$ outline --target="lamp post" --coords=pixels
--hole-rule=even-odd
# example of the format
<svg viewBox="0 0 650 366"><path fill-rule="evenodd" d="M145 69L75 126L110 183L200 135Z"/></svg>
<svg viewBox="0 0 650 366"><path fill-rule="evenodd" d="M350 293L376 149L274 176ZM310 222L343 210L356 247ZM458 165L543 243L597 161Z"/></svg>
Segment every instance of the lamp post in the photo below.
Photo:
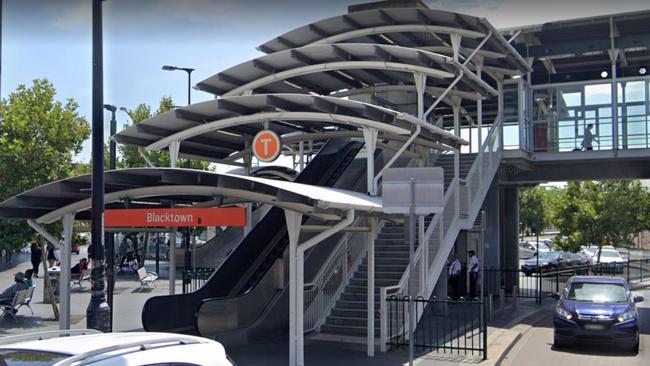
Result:
<svg viewBox="0 0 650 366"><path fill-rule="evenodd" d="M110 327L112 331L113 319L113 296L115 280L115 233L105 233L105 238L106 254L107 258L106 263L107 287L107 295L106 299L110 309ZM114 136L116 133L116 115L117 107L109 104L104 104L104 109L105 109L111 112L110 128L110 137ZM109 170L116 170L116 143L112 139L109 144Z"/></svg>
<svg viewBox="0 0 650 366"><path fill-rule="evenodd" d="M93 0L92 5L92 112L92 189L91 197L92 203L92 228L91 232L92 248L91 299L86 311L87 319L87 327L105 332L110 331L110 308L106 300L105 283L104 245L103 234L104 197L103 132L103 62L102 31L102 0Z"/></svg>
<svg viewBox="0 0 650 366"><path fill-rule="evenodd" d="M170 71L175 71L179 70L184 71L186 72L188 77L187 90L188 101L187 104L190 105L191 103L191 73L196 69L190 68L186 68L168 65L163 65L161 70Z"/></svg>

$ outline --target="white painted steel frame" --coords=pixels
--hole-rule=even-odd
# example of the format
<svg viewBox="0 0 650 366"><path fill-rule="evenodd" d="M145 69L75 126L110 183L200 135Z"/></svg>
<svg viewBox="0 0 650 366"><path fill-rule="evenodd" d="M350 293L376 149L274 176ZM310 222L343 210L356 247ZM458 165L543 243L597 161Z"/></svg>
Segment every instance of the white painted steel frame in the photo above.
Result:
<svg viewBox="0 0 650 366"><path fill-rule="evenodd" d="M316 121L338 123L364 127L375 128L378 130L399 135L404 135L410 133L407 129L369 119L338 114L315 112L266 112L250 115L232 117L206 123L181 131L161 139L145 147L145 151L158 151L166 147L171 146L175 142L185 140L206 133L220 130L235 126L261 122L272 120L297 121Z"/></svg>
<svg viewBox="0 0 650 366"><path fill-rule="evenodd" d="M445 79L453 77L455 75L446 71L415 65L384 61L339 61L305 66L292 69L268 75L242 85L231 90L223 95L223 97L242 95L248 91L259 88L274 82L286 80L295 77L321 72L343 70L366 69L372 69L412 73L419 72L431 77L439 79ZM426 53L425 50L420 52ZM439 54L435 56L441 57Z"/></svg>
<svg viewBox="0 0 650 366"><path fill-rule="evenodd" d="M403 25L391 25L360 29L334 35L318 40L307 45L331 44L356 38L372 35L377 35L387 33L392 33L413 32L424 33L457 34L470 38L479 38L485 36L484 33L458 28L434 25L410 24Z"/></svg>

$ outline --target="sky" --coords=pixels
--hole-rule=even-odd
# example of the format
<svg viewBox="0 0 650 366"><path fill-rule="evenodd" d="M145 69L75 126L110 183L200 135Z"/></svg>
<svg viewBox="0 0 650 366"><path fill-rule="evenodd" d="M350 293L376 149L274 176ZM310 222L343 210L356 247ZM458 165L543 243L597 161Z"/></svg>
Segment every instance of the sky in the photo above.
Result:
<svg viewBox="0 0 650 366"><path fill-rule="evenodd" d="M234 1L212 0L107 0L103 4L104 62L104 102L131 109L143 102L156 107L162 96L170 95L178 106L187 104L187 73L179 71L170 72L161 70L164 64L197 69L191 75L193 84L234 65L262 55L255 47L285 32L321 19L346 13L349 5L368 1L320 0L242 0ZM57 99L74 98L80 105L79 112L91 122L91 51L91 0L0 0L3 5L2 28L2 72L0 82L0 96L4 98L20 84L30 85L33 79L48 78L57 90ZM425 2L433 8L461 12L486 18L499 29L581 17L650 9L649 0L549 0L539 1L517 0L430 0ZM192 90L192 103L210 99L213 95ZM88 140L76 161L89 161L90 144ZM118 132L129 118L124 112L117 112ZM109 120L111 115L107 111L104 119ZM104 133L108 137L108 122Z"/></svg>

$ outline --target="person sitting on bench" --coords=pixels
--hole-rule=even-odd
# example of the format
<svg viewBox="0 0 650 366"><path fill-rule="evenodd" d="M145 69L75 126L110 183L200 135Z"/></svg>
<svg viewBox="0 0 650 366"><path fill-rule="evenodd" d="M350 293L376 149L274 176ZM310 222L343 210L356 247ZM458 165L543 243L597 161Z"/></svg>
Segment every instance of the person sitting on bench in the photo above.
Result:
<svg viewBox="0 0 650 366"><path fill-rule="evenodd" d="M15 283L0 294L0 305L12 305L13 299L17 292L23 290L28 289L28 286L24 282L25 277L23 272L17 272L14 277Z"/></svg>
<svg viewBox="0 0 650 366"><path fill-rule="evenodd" d="M74 274L79 275L88 269L88 263L86 258L82 258L79 263L78 263L74 266L71 269L71 274L76 275Z"/></svg>

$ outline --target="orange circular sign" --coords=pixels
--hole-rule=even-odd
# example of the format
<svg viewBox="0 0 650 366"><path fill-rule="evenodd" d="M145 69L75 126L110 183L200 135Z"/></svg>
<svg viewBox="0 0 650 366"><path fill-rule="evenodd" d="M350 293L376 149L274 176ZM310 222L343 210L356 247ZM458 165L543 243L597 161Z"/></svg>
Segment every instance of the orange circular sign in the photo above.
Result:
<svg viewBox="0 0 650 366"><path fill-rule="evenodd" d="M270 130L262 130L256 134L253 140L253 155L263 162L272 162L276 160L280 154L282 146L280 138L276 133Z"/></svg>

